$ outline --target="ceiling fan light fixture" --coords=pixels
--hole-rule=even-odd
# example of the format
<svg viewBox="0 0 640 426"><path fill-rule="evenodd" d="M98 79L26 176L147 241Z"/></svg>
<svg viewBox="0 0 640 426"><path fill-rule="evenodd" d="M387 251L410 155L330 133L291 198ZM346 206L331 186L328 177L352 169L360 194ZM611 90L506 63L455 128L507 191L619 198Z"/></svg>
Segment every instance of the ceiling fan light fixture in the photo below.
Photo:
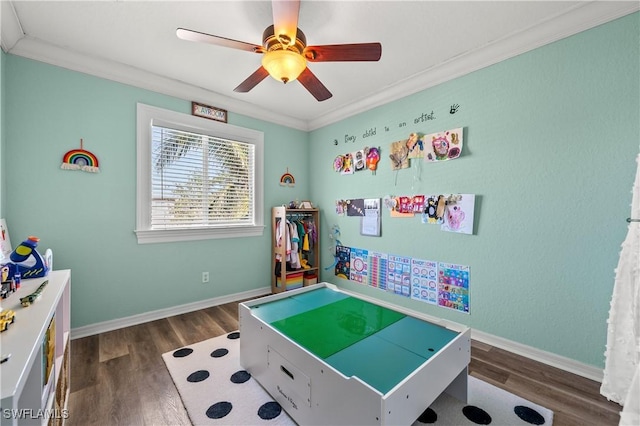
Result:
<svg viewBox="0 0 640 426"><path fill-rule="evenodd" d="M262 65L273 78L284 83L296 80L298 77L307 66L306 60L301 54L288 50L275 50L265 52L262 59Z"/></svg>

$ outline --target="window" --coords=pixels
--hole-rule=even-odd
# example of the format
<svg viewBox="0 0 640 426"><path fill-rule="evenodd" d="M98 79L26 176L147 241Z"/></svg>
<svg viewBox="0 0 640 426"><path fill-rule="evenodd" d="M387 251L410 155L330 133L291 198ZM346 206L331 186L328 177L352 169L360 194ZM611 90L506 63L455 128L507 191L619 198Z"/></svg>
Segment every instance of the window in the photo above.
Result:
<svg viewBox="0 0 640 426"><path fill-rule="evenodd" d="M263 133L189 115L138 104L137 109L137 236L139 244L146 243L253 236L262 235L264 227L263 214Z"/></svg>

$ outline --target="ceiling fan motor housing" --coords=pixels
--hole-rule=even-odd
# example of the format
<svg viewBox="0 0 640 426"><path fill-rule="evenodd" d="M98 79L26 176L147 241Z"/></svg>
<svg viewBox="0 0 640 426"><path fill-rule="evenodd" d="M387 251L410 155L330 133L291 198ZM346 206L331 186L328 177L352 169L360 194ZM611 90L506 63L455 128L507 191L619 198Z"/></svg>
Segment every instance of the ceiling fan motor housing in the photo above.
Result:
<svg viewBox="0 0 640 426"><path fill-rule="evenodd" d="M274 25L271 25L264 30L263 35L263 44L265 51L284 50L290 50L295 52L301 54L306 46L306 36L298 27L297 29L295 42L289 46L288 43L289 41L286 35L276 36L274 33Z"/></svg>

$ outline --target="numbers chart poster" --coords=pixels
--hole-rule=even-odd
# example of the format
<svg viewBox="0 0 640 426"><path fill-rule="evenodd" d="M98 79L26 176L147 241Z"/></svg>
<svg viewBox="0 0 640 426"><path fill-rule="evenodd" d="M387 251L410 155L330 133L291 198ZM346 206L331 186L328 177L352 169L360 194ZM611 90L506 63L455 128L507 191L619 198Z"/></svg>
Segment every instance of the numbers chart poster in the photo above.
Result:
<svg viewBox="0 0 640 426"><path fill-rule="evenodd" d="M362 285L366 285L401 296L464 313L469 313L469 287L470 281L469 274L470 270L469 266L413 258L406 256L401 256L342 246L336 246L336 258L335 275Z"/></svg>
<svg viewBox="0 0 640 426"><path fill-rule="evenodd" d="M469 313L469 267L461 265L444 263L440 262L438 265L438 305L457 310L462 312Z"/></svg>
<svg viewBox="0 0 640 426"><path fill-rule="evenodd" d="M373 287L385 291L387 290L387 267L388 257L386 253L372 252L368 252L369 276L369 280L368 284Z"/></svg>

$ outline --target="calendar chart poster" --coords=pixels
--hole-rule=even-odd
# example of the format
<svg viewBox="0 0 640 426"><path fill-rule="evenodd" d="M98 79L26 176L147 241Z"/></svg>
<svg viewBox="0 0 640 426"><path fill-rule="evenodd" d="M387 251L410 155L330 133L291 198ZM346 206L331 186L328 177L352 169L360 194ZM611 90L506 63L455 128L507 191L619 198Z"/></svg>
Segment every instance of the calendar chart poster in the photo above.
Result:
<svg viewBox="0 0 640 426"><path fill-rule="evenodd" d="M338 245L336 248L336 258L335 275L340 278L349 279L350 275L350 252L352 250L348 247Z"/></svg>
<svg viewBox="0 0 640 426"><path fill-rule="evenodd" d="M355 282L361 284L367 285L368 281L367 277L368 273L368 251L363 249L351 248L350 257L350 280Z"/></svg>
<svg viewBox="0 0 640 426"><path fill-rule="evenodd" d="M404 256L388 255L387 270L387 290L401 296L410 297L411 275L411 258Z"/></svg>
<svg viewBox="0 0 640 426"><path fill-rule="evenodd" d="M437 284L438 278L437 273L438 265L436 261L423 260L419 259L411 259L411 298L431 304L437 304L438 300L437 296L438 292Z"/></svg>
<svg viewBox="0 0 640 426"><path fill-rule="evenodd" d="M461 265L438 262L438 305L444 307L456 310L462 312L469 313L469 267Z"/></svg>
<svg viewBox="0 0 640 426"><path fill-rule="evenodd" d="M368 254L368 261L369 265L368 270L369 280L368 284L373 287L382 290L387 291L387 271L388 255L384 253L374 252L369 251Z"/></svg>

